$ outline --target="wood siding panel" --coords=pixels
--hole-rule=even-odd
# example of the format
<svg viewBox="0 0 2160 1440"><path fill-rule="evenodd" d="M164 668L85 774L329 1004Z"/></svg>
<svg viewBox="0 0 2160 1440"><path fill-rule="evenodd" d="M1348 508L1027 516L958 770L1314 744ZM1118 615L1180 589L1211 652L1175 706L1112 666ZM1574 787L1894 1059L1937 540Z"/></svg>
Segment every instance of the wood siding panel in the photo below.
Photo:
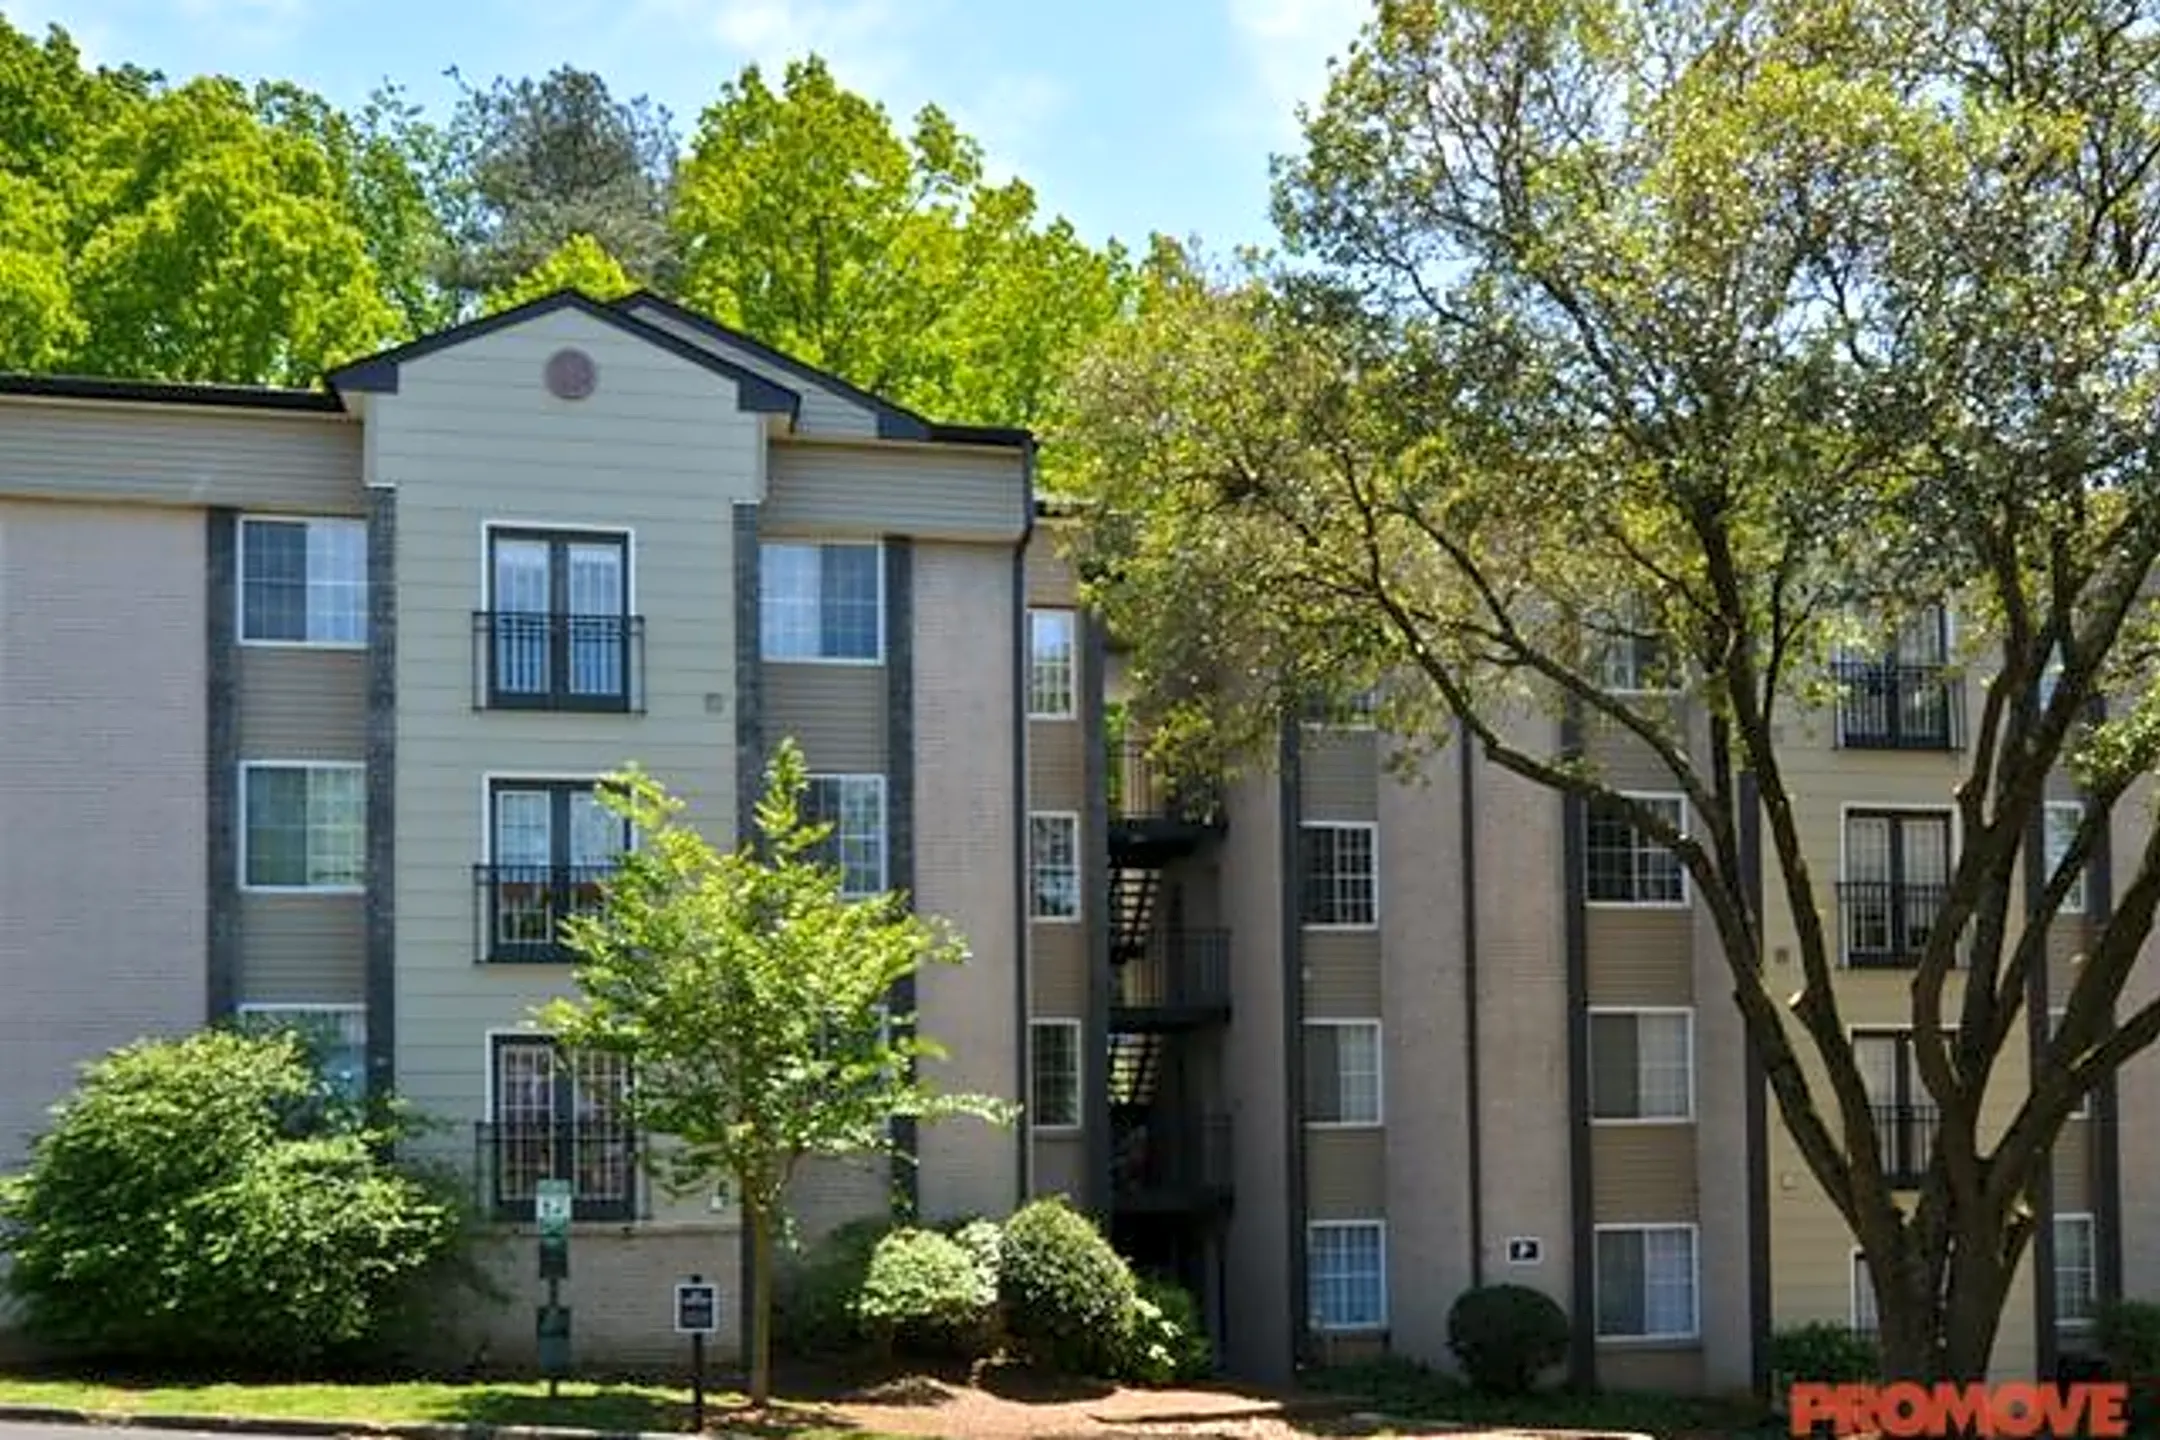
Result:
<svg viewBox="0 0 2160 1440"><path fill-rule="evenodd" d="M1028 725L1029 809L1087 812L1084 727L1076 720L1031 720Z"/></svg>
<svg viewBox="0 0 2160 1440"><path fill-rule="evenodd" d="M764 732L768 747L791 735L798 741L812 773L882 774L887 772L887 676L884 666L811 664L768 662L762 666Z"/></svg>
<svg viewBox="0 0 2160 1440"><path fill-rule="evenodd" d="M1307 931L1303 934L1304 1012L1312 1018L1371 1018L1382 1014L1381 943L1379 932Z"/></svg>
<svg viewBox="0 0 2160 1440"><path fill-rule="evenodd" d="M1597 1006L1685 1006L1693 1004L1693 920L1689 910L1637 910L1588 907L1584 915L1590 1003Z"/></svg>
<svg viewBox="0 0 2160 1440"><path fill-rule="evenodd" d="M1384 1130L1327 1130L1308 1128L1306 1132L1306 1161L1308 1220L1384 1218L1386 1208L1386 1138Z"/></svg>
<svg viewBox="0 0 2160 1440"><path fill-rule="evenodd" d="M362 897L350 895L242 895L239 995L240 1003L327 1004L364 1002L364 918Z"/></svg>
<svg viewBox="0 0 2160 1440"><path fill-rule="evenodd" d="M655 306L637 306L633 312L637 318L801 395L801 407L795 423L803 433L871 438L877 434L877 414L860 401L808 380L794 370L770 362L754 352L671 316Z"/></svg>
<svg viewBox="0 0 2160 1440"><path fill-rule="evenodd" d="M239 688L239 737L243 758L361 760L365 759L366 654L358 650L257 646L241 646L238 652Z"/></svg>
<svg viewBox="0 0 2160 1440"><path fill-rule="evenodd" d="M1077 1206L1085 1203L1086 1157L1083 1137L1076 1135L1037 1135L1033 1142L1033 1173L1030 1190L1037 1196L1064 1195Z"/></svg>
<svg viewBox="0 0 2160 1440"><path fill-rule="evenodd" d="M1083 925L1036 922L1030 926L1031 1014L1043 1018L1082 1018L1088 1013L1088 933Z"/></svg>
<svg viewBox="0 0 2160 1440"><path fill-rule="evenodd" d="M1592 1173L1594 1180L1594 1212L1597 1223L1692 1221L1699 1215L1694 1126L1690 1125L1596 1125L1592 1128Z"/></svg>
<svg viewBox="0 0 2160 1440"><path fill-rule="evenodd" d="M1371 821L1377 816L1379 775L1377 739L1374 731L1307 726L1303 731L1299 760L1302 818L1307 821Z"/></svg>
<svg viewBox="0 0 2160 1440"><path fill-rule="evenodd" d="M262 415L197 407L50 402L0 398L0 491L22 498L128 501L196 507L225 506L264 511L358 516L364 512L361 478L361 427L346 417L327 415Z"/></svg>
<svg viewBox="0 0 2160 1440"><path fill-rule="evenodd" d="M934 540L1017 542L1027 525L1023 458L1018 451L973 447L780 443L772 447L770 487L760 522L770 534L868 538L898 533Z"/></svg>

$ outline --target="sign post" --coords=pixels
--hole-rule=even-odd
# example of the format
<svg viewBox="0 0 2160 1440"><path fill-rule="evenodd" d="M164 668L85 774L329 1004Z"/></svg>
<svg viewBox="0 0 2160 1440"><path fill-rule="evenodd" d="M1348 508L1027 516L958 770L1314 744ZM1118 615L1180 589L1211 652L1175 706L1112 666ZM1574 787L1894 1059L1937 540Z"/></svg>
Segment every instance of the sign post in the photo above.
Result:
<svg viewBox="0 0 2160 1440"><path fill-rule="evenodd" d="M677 1283L675 1290L675 1330L691 1337L693 1382L692 1403L692 1432L702 1434L705 1424L705 1360L706 1338L718 1332L718 1287L694 1273L687 1281Z"/></svg>
<svg viewBox="0 0 2160 1440"><path fill-rule="evenodd" d="M567 1277L569 1228L574 1211L572 1183L564 1179L541 1179L535 1189L535 1220L539 1235L539 1276L547 1283L547 1297L536 1316L536 1339L540 1369L548 1379L550 1399L558 1397L560 1378L570 1372L571 1311L560 1303L560 1283Z"/></svg>

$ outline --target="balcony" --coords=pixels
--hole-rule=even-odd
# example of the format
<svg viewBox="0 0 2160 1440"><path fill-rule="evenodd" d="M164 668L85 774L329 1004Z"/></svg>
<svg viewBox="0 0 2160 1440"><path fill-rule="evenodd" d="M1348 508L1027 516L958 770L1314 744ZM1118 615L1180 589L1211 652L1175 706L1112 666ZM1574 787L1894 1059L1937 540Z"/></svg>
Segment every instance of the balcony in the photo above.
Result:
<svg viewBox="0 0 2160 1440"><path fill-rule="evenodd" d="M475 1125L477 1195L483 1213L503 1222L534 1222L538 1182L550 1179L568 1179L573 1185L573 1220L599 1221L635 1219L638 1211L636 1136L618 1121L607 1119L587 1123L535 1121Z"/></svg>
<svg viewBox="0 0 2160 1440"><path fill-rule="evenodd" d="M576 615L533 612L485 611L473 614L473 676L475 709L639 713L644 709L644 626L642 617L618 615Z"/></svg>
<svg viewBox="0 0 2160 1440"><path fill-rule="evenodd" d="M1962 746L1964 717L1963 690L1945 666L1842 661L1832 668L1839 686L1838 733L1840 746L1850 749L1905 750L1955 750Z"/></svg>
<svg viewBox="0 0 2160 1440"><path fill-rule="evenodd" d="M1128 740L1111 745L1106 772L1111 838L1114 854L1130 863L1156 864L1190 851L1204 836L1220 830L1224 824L1219 787L1211 781L1174 773L1151 756L1144 741Z"/></svg>
<svg viewBox="0 0 2160 1440"><path fill-rule="evenodd" d="M1933 1150L1939 1123L1938 1113L1934 1105L1907 1105L1873 1106L1875 1138L1888 1183L1895 1189L1914 1189L1923 1182Z"/></svg>
<svg viewBox="0 0 2160 1440"><path fill-rule="evenodd" d="M1125 1030L1178 1028L1227 1020L1230 1012L1230 932L1222 929L1156 929L1145 933L1131 946L1123 946L1112 971L1112 1027Z"/></svg>
<svg viewBox="0 0 2160 1440"><path fill-rule="evenodd" d="M1844 964L1856 969L1906 969L1918 967L1948 893L1945 885L1895 882L1849 881L1838 884Z"/></svg>
<svg viewBox="0 0 2160 1440"><path fill-rule="evenodd" d="M1231 1118L1219 1113L1178 1116L1152 1112L1144 1119L1119 1124L1113 1141L1112 1192L1115 1209L1130 1213L1166 1213L1193 1212L1228 1207L1233 1190Z"/></svg>
<svg viewBox="0 0 2160 1440"><path fill-rule="evenodd" d="M561 923L571 916L596 912L603 902L605 881L613 874L613 866L484 866L475 866L478 957L484 961L499 963L569 963L576 958L562 942Z"/></svg>

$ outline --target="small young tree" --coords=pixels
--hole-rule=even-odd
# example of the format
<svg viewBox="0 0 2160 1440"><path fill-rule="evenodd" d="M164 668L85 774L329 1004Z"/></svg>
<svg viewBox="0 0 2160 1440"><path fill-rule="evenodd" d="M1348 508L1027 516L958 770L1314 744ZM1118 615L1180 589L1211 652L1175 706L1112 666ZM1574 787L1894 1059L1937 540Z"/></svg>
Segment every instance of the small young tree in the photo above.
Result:
<svg viewBox="0 0 2160 1440"><path fill-rule="evenodd" d="M916 1061L945 1054L888 1005L897 985L924 965L962 963L965 944L941 922L912 914L899 894L845 899L839 871L817 853L830 827L804 823L800 805L809 780L800 750L789 740L772 759L753 841L723 853L681 818L682 804L636 768L611 780L606 802L631 822L641 840L612 879L601 911L566 923L582 996L545 1007L544 1021L566 1046L623 1056L637 1076L627 1102L635 1124L678 1142L658 1154L664 1184L683 1189L722 1182L736 1194L752 1238L750 1396L760 1406L770 1395L770 1321L774 1242L791 1180L804 1158L890 1150L892 1119L971 1115L1004 1123L1011 1107L988 1097L936 1093L918 1077Z"/></svg>

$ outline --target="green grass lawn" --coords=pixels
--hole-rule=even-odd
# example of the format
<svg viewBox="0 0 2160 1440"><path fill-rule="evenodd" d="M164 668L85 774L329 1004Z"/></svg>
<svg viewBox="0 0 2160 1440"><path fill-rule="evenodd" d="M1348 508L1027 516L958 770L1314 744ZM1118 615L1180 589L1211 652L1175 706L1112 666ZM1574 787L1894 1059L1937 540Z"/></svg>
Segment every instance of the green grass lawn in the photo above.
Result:
<svg viewBox="0 0 2160 1440"><path fill-rule="evenodd" d="M0 1377L0 1405L48 1406L101 1413L255 1417L385 1423L418 1422L555 1425L602 1430L687 1431L690 1411L688 1390L656 1386L564 1382L558 1399L549 1399L545 1382L480 1383L398 1382L375 1384L135 1384ZM814 1412L804 1411L800 1424L779 1423L757 1427L761 1432L794 1440L821 1440L846 1434L853 1440L867 1440L863 1432L822 1425ZM714 1412L741 1402L738 1396L720 1393L709 1397Z"/></svg>
<svg viewBox="0 0 2160 1440"><path fill-rule="evenodd" d="M1320 1373L1312 1378L1314 1388L1348 1398L1397 1420L1598 1431L1613 1430L1645 1433L1666 1440L1784 1435L1787 1429L1750 1403L1706 1398L1623 1392L1587 1393L1548 1391L1520 1397L1504 1397L1474 1392L1456 1380L1396 1359Z"/></svg>

